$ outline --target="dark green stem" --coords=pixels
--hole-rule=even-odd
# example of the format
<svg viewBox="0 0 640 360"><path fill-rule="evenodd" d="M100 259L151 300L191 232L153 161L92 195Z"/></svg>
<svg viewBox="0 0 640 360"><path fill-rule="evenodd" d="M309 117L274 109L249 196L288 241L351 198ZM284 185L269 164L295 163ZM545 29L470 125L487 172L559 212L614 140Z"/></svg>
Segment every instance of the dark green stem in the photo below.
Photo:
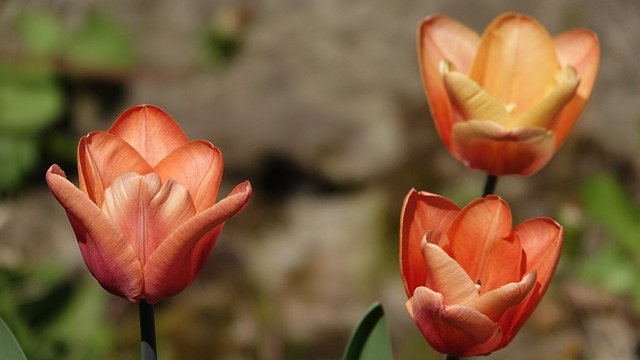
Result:
<svg viewBox="0 0 640 360"><path fill-rule="evenodd" d="M142 299L139 305L140 322L141 340L141 360L157 360L157 355L156 344L154 315L153 306Z"/></svg>
<svg viewBox="0 0 640 360"><path fill-rule="evenodd" d="M445 360L459 360L460 358L448 355L446 355Z"/></svg>
<svg viewBox="0 0 640 360"><path fill-rule="evenodd" d="M497 183L498 178L494 175L488 174L486 182L484 188L482 197L484 197L495 192L495 188Z"/></svg>

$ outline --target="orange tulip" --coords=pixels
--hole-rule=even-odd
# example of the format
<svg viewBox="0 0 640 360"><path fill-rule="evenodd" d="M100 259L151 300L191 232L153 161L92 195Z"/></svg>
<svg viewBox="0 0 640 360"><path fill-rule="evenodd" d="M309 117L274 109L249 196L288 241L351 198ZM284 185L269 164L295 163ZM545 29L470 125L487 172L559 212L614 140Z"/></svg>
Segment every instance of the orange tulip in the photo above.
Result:
<svg viewBox="0 0 640 360"><path fill-rule="evenodd" d="M495 19L480 38L473 30L443 15L437 15L426 18L418 26L418 52L424 88L439 135L451 153L468 167L486 171L496 176L512 174L531 175L543 167L562 144L590 96L598 70L600 47L597 36L589 30L578 29L562 33L552 38L540 23L526 15L507 13Z"/></svg>
<svg viewBox="0 0 640 360"><path fill-rule="evenodd" d="M477 199L461 209L446 198L425 192L411 190L405 200L401 217L400 252L400 266L408 299L406 306L410 315L432 347L442 353L459 357L486 355L507 345L527 320L545 293L559 260L563 239L562 227L550 218L537 218L526 221L513 229L510 210L506 202L495 195Z"/></svg>
<svg viewBox="0 0 640 360"><path fill-rule="evenodd" d="M67 179L63 171L56 165L51 166L46 176L49 187L66 212L76 235L82 255L91 273L107 291L137 304L142 298L151 304L181 292L195 279L202 269L226 221L244 209L252 194L250 182L244 182L235 187L227 197L215 203L223 171L223 164L221 152L209 142L201 140L190 141L172 118L161 109L147 105L132 107L122 113L108 132L98 131L89 134L80 140L78 148L79 189Z"/></svg>

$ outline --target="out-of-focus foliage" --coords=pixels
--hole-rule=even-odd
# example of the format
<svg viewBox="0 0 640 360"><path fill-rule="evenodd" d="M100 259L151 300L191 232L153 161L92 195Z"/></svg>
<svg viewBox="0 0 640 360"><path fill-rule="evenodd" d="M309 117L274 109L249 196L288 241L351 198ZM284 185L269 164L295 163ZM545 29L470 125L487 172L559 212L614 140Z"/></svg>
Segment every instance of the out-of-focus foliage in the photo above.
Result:
<svg viewBox="0 0 640 360"><path fill-rule="evenodd" d="M72 156L73 152L68 151L74 147L65 144L71 140L60 136L59 132L51 131L64 115L68 99L60 80L65 78L87 76L103 76L132 68L135 63L134 47L126 34L112 19L100 14L90 14L79 28L73 31L67 30L60 19L50 12L32 11L23 13L18 19L16 26L22 45L22 51L17 59L0 62L0 194L15 192L36 167L42 153L57 156Z"/></svg>
<svg viewBox="0 0 640 360"><path fill-rule="evenodd" d="M6 325L0 317L0 348L2 351L0 354L0 360L27 360L20 346L10 330Z"/></svg>
<svg viewBox="0 0 640 360"><path fill-rule="evenodd" d="M250 14L246 8L240 7L233 7L220 10L214 13L209 25L205 30L202 36L201 45L201 57L205 64L216 67L227 65L240 51Z"/></svg>
<svg viewBox="0 0 640 360"><path fill-rule="evenodd" d="M106 358L112 342L112 334L108 327L95 325L102 323L108 296L91 281L71 281L72 277L64 267L47 264L43 264L22 269L6 270L0 273L0 316L14 333L28 358L33 359L87 359Z"/></svg>
<svg viewBox="0 0 640 360"><path fill-rule="evenodd" d="M635 308L640 310L640 284L637 280L637 276L640 272L640 206L632 201L620 182L610 175L599 175L586 180L581 190L581 197L585 213L588 220L593 221L604 229L609 237L595 252L583 261L580 267L580 274L588 280L596 283L614 294L628 296L633 300Z"/></svg>

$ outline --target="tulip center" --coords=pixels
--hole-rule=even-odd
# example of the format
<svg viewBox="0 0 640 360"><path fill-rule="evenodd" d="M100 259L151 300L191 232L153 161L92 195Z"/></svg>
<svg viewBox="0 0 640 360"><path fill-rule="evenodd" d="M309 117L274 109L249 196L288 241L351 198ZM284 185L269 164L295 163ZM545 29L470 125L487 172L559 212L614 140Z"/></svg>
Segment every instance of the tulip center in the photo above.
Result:
<svg viewBox="0 0 640 360"><path fill-rule="evenodd" d="M476 291L477 291L479 295L481 291L481 281L482 280L478 279L475 284Z"/></svg>

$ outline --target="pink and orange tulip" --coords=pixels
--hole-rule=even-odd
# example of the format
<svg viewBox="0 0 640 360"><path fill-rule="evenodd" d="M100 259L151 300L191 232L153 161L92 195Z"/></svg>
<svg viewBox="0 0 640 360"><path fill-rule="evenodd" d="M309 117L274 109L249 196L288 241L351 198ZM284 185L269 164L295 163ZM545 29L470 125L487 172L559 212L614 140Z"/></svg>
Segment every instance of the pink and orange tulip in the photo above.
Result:
<svg viewBox="0 0 640 360"><path fill-rule="evenodd" d="M406 306L410 315L432 347L442 353L458 357L485 355L506 346L524 324L545 294L559 260L563 239L562 227L550 218L534 218L512 228L511 212L506 202L494 195L477 199L461 209L446 198L430 193L411 190L405 200L401 217L400 252L400 266L408 299Z"/></svg>
<svg viewBox="0 0 640 360"><path fill-rule="evenodd" d="M225 222L243 210L250 200L252 190L249 182L240 183L221 201L215 202L223 171L222 156L218 148L204 140L190 141L174 120L162 110L153 106L143 105L130 108L120 115L108 132L98 131L89 134L80 140L78 148L78 164L79 188L69 181L58 165L52 165L45 176L49 187L66 212L77 238L84 261L92 274L107 291L137 304L143 298L150 304L181 292L195 279L204 266Z"/></svg>
<svg viewBox="0 0 640 360"><path fill-rule="evenodd" d="M529 16L511 13L505 13L494 20L481 36L457 21L442 15L427 17L418 26L418 55L424 87L439 136L452 154L470 168L486 171L496 176L512 174L530 175L540 170L560 147L590 97L599 66L600 46L597 36L589 30L576 29L551 37L544 27Z"/></svg>

